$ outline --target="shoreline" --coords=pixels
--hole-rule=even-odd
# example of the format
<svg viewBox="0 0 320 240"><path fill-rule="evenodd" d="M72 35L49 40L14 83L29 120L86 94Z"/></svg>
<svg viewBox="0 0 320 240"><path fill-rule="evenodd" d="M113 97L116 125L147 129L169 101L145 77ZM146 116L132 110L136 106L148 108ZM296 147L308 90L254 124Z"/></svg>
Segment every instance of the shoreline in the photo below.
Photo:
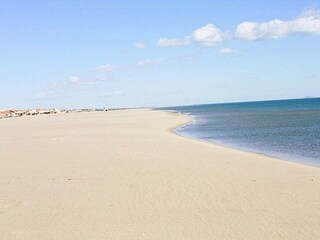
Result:
<svg viewBox="0 0 320 240"><path fill-rule="evenodd" d="M275 160L287 162L310 167L320 168L320 164L312 164L312 162L303 162L303 159L299 160L300 159L288 158L283 158L279 156L274 155L254 150L255 149L249 149L238 147L217 142L213 140L212 141L208 140L201 139L196 137L190 136L185 135L178 132L178 128L180 128L195 123L196 121L194 116L177 111L173 110L158 110L154 109L157 111L166 111L169 113L176 114L180 116L183 116L189 121L184 124L178 125L178 126L171 129L173 133L185 138L190 139L192 139L211 144L229 149L236 150L257 155L266 157L271 158Z"/></svg>
<svg viewBox="0 0 320 240"><path fill-rule="evenodd" d="M313 167L275 159L181 136L170 130L189 121L185 116L157 110L136 109L132 110L54 115L30 118L19 118L0 122L0 226L0 239L6 240L19 239L45 240L64 239L110 239L114 240L133 239L149 240L186 239L208 240L213 239L244 239L248 240L291 239L295 240L320 238L320 204L320 169Z"/></svg>

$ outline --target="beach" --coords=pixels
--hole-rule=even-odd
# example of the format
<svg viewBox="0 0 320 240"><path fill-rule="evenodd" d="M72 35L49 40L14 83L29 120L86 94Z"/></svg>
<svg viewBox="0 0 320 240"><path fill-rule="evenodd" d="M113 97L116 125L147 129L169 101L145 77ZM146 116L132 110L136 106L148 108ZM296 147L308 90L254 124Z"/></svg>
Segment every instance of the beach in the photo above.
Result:
<svg viewBox="0 0 320 240"><path fill-rule="evenodd" d="M169 112L143 109L101 112L89 112L40 116L32 116L0 120L0 240L25 239L116 239L151 239L155 240L218 239L320 239L320 168L280 160L265 156L233 149L177 135L171 130L190 121L186 116Z"/></svg>

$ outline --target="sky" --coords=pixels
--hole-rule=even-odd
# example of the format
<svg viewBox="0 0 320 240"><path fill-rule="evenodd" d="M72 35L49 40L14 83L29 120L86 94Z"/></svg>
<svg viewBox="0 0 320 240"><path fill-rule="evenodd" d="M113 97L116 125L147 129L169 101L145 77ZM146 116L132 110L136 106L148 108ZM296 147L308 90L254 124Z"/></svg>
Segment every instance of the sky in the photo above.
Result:
<svg viewBox="0 0 320 240"><path fill-rule="evenodd" d="M128 1L84 0L0 0L0 109L54 108L154 107L278 99L313 97L320 97L320 1L310 0L229 1L197 0Z"/></svg>

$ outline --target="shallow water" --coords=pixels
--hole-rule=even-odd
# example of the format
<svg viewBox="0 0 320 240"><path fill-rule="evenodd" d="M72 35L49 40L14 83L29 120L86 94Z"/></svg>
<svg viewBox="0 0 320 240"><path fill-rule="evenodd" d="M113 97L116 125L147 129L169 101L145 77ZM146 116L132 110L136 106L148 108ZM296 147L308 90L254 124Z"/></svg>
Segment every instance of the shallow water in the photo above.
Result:
<svg viewBox="0 0 320 240"><path fill-rule="evenodd" d="M284 100L253 102L218 104L199 105L179 107L173 107L169 109L193 116L195 121L188 125L179 128L175 131L183 135L196 138L250 151L261 153L279 158L316 166L320 166L320 98L315 98L311 99L304 99Z"/></svg>

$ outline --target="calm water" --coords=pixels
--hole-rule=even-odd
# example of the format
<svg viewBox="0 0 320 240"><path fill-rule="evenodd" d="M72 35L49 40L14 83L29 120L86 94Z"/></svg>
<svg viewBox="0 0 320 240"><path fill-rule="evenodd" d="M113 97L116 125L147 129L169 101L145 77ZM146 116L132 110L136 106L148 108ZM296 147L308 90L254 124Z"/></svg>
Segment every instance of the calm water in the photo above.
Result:
<svg viewBox="0 0 320 240"><path fill-rule="evenodd" d="M228 146L265 154L287 160L295 161L316 166L320 166L320 98L315 98L311 99L306 99L284 100L238 103L201 105L169 108L172 110L178 111L193 116L195 122L179 128L176 131L182 135L222 144Z"/></svg>

